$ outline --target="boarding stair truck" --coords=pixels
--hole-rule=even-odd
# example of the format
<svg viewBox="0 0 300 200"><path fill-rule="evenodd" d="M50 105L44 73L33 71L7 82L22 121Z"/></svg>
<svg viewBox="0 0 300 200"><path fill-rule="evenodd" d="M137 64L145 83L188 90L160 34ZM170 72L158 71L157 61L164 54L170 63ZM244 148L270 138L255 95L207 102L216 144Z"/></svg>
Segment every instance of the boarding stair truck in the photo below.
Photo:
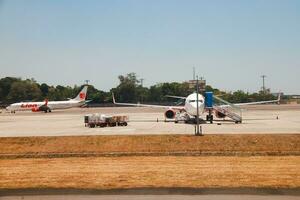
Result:
<svg viewBox="0 0 300 200"><path fill-rule="evenodd" d="M241 123L242 121L242 113L241 108L222 99L220 97L214 96L212 92L205 92L205 106L209 113L206 118L207 121L213 122L213 117L212 113L214 112L214 113L217 118L221 118L224 119L227 117L234 121L236 123Z"/></svg>
<svg viewBox="0 0 300 200"><path fill-rule="evenodd" d="M221 97L214 96L214 101L218 103L213 106L215 113L218 118L223 118L227 117L231 119L236 123L242 123L242 109L239 107L225 100L220 98Z"/></svg>

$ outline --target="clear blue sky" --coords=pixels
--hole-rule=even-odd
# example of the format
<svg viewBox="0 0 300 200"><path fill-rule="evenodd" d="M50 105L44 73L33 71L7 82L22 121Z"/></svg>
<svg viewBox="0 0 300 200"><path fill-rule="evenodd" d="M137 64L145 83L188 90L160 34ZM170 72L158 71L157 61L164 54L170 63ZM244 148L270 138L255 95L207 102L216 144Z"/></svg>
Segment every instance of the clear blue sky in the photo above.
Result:
<svg viewBox="0 0 300 200"><path fill-rule="evenodd" d="M263 0L259 1L237 0L202 1L197 0L49 0L0 0L0 77L11 76L26 78L34 78L39 82L44 82L54 85L67 85L82 84L85 79L89 79L98 89L107 90L118 85L118 75L132 72L136 72L140 78L144 78L146 87L160 82L188 80L192 78L192 68L195 67L198 75L206 78L208 83L215 87L229 91L240 89L252 92L260 89L262 82L260 75L267 74L266 84L275 92L281 90L286 93L300 93L300 0Z"/></svg>

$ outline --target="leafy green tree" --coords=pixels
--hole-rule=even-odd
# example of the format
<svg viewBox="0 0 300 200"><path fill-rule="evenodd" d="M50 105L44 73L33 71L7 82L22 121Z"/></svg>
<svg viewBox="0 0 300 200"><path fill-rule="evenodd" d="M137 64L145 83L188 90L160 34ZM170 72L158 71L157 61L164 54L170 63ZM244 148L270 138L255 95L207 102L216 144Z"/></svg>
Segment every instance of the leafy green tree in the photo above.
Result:
<svg viewBox="0 0 300 200"><path fill-rule="evenodd" d="M112 89L111 92L114 92L115 96L122 102L134 102L138 101L137 90L138 85L139 81L138 81L135 73L130 73L125 76L121 75L118 77L120 82L118 86L117 87Z"/></svg>
<svg viewBox="0 0 300 200"><path fill-rule="evenodd" d="M185 83L171 82L161 83L148 87L142 87L139 82L135 73L129 73L128 75L119 75L119 83L117 87L110 90L110 92L106 92L96 89L94 86L90 85L88 91L88 99L93 100L92 103L98 103L111 102L111 92L114 92L117 99L121 102L169 102L174 100L166 97L165 95L186 96L195 91L193 88L189 88L189 84ZM50 100L65 100L68 98L74 98L84 86L76 86L72 87L59 85L55 87L47 85L46 83L38 84L33 78L24 80L12 77L6 77L1 79L0 80L0 101L5 104L25 100L42 100L46 98ZM208 85L206 87L206 91L212 91L216 95L220 96L223 99L233 103L270 100L277 99L269 92L261 92L250 94L240 90L233 92L225 92Z"/></svg>
<svg viewBox="0 0 300 200"><path fill-rule="evenodd" d="M14 82L11 86L11 88L9 93L7 97L7 99L13 102L18 101L30 100L37 101L35 100L40 100L41 94L41 92L37 84L31 80L28 79L24 81L20 81Z"/></svg>
<svg viewBox="0 0 300 200"><path fill-rule="evenodd" d="M88 100L92 100L92 103L100 103L111 102L110 93L102 91L97 89L94 86L90 85L89 85L88 89L87 98ZM76 92L77 95L79 91L78 89L78 92ZM83 86L79 89L81 90L81 89Z"/></svg>
<svg viewBox="0 0 300 200"><path fill-rule="evenodd" d="M46 97L49 91L49 87L46 83L42 83L39 87L42 93L42 96L45 97Z"/></svg>
<svg viewBox="0 0 300 200"><path fill-rule="evenodd" d="M150 87L149 92L149 101L154 102L160 102L162 100L163 96L161 88L161 84L157 84L155 85Z"/></svg>
<svg viewBox="0 0 300 200"><path fill-rule="evenodd" d="M190 89L188 83L183 83L174 82L170 83L161 83L150 87L149 93L149 97L150 101L159 101L157 102L164 101L170 101L170 98L167 98L166 95L181 96L185 97L189 95L189 94L193 92L193 89Z"/></svg>
<svg viewBox="0 0 300 200"><path fill-rule="evenodd" d="M135 98L137 98L139 102L145 102L149 101L149 97L150 93L148 88L144 87L143 88L140 84L137 88L136 86L136 93L137 97Z"/></svg>
<svg viewBox="0 0 300 200"><path fill-rule="evenodd" d="M0 101L8 103L7 102L7 97L10 91L12 84L15 82L21 81L21 79L19 78L10 77L6 77L1 79L0 80Z"/></svg>
<svg viewBox="0 0 300 200"><path fill-rule="evenodd" d="M69 86L66 87L59 85L55 87L54 91L52 90L53 93L51 94L51 98L48 99L52 100L60 101L62 100L66 100L71 97L73 96L73 89Z"/></svg>

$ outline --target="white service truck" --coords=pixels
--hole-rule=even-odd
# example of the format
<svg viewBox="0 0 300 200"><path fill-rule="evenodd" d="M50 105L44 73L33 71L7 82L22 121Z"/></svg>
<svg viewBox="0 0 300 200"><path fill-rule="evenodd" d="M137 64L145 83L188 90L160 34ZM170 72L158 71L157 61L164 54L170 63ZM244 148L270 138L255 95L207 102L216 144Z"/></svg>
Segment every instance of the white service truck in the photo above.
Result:
<svg viewBox="0 0 300 200"><path fill-rule="evenodd" d="M96 113L94 114L85 115L84 118L84 122L86 127L94 128L97 127L108 127L123 126L127 126L129 117L125 115L118 115L108 116L103 114Z"/></svg>

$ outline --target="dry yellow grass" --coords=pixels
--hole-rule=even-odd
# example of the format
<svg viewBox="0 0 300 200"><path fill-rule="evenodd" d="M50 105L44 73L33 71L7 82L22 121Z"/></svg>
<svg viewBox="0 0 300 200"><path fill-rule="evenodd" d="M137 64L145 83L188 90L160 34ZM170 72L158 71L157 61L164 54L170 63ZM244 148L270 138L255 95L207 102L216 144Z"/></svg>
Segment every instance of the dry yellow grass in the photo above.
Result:
<svg viewBox="0 0 300 200"><path fill-rule="evenodd" d="M300 135L209 135L201 137L178 135L169 135L145 136L109 136L49 137L0 138L0 189L52 188L99 189L133 188L146 187L187 187L206 188L231 187L276 188L300 188ZM46 158L50 154L54 157L61 153L95 154L108 155L112 153L116 155L134 155L138 153L144 156L94 157L84 157ZM6 154L22 155L47 155L43 158L24 158L12 159ZM228 155L221 156L149 156L157 153L161 155L183 153L182 155ZM228 156L233 154L242 155L274 155L272 156Z"/></svg>
<svg viewBox="0 0 300 200"><path fill-rule="evenodd" d="M102 157L80 158L57 158L51 159L47 158L29 159L4 159L0 160L0 189L50 188L102 189L125 188L154 187L194 187L198 188L237 187L270 188L300 188L300 156L264 156L242 157L221 156L191 157L162 156L158 157L144 156L133 157Z"/></svg>
<svg viewBox="0 0 300 200"><path fill-rule="evenodd" d="M143 154L156 153L169 154L180 153L204 155L253 155L300 155L300 135L296 134L292 135L283 134L283 135L276 134L256 135L206 135L202 137L198 137L186 135L148 135L126 136L85 136L51 137L28 137L6 138L0 138L0 157L6 154L28 154L67 153L94 153L98 154L125 153L125 155L139 153Z"/></svg>

